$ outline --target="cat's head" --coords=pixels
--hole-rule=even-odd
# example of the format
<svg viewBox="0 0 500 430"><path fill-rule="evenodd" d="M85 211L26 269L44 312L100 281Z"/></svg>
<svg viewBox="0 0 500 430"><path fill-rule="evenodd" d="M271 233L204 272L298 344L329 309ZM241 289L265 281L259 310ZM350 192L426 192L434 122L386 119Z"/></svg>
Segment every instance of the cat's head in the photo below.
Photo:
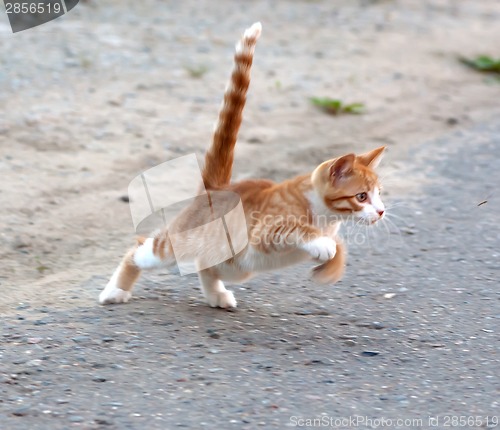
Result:
<svg viewBox="0 0 500 430"><path fill-rule="evenodd" d="M323 163L314 170L312 177L313 185L318 195L322 200L328 211L343 219L355 218L371 225L384 217L385 207L380 197L380 186L378 177L374 170L378 165L382 157L385 147L381 147L360 155L349 154Z"/></svg>

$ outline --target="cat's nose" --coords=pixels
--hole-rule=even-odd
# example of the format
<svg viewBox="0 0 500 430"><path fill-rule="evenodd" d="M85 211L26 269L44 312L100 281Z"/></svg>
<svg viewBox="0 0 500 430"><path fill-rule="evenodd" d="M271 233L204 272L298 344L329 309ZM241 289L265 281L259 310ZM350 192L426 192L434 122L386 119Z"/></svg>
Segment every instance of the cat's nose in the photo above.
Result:
<svg viewBox="0 0 500 430"><path fill-rule="evenodd" d="M382 219L383 214L384 216L385 210L377 210L377 212Z"/></svg>

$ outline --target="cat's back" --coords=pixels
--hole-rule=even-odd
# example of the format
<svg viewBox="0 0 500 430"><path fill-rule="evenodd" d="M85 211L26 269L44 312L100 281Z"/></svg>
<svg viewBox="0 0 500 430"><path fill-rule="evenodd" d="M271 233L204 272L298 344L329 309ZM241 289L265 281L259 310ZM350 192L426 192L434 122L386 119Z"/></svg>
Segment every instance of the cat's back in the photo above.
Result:
<svg viewBox="0 0 500 430"><path fill-rule="evenodd" d="M227 189L236 193L243 197L243 195L253 194L273 187L276 183L270 180L266 179L247 179L234 183L230 184Z"/></svg>
<svg viewBox="0 0 500 430"><path fill-rule="evenodd" d="M227 190L238 194L241 199L243 206L245 210L258 208L265 204L269 197L271 189L276 185L273 181L265 179L249 179L234 183L228 186Z"/></svg>

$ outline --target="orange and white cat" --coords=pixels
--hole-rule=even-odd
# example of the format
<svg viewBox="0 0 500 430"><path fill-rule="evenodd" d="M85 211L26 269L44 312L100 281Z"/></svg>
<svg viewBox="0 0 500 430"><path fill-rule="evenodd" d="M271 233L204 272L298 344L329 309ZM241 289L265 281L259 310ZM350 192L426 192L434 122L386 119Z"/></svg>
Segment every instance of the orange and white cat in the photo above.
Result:
<svg viewBox="0 0 500 430"><path fill-rule="evenodd" d="M234 308L237 304L233 293L225 288L223 281L241 282L258 272L276 269L307 260L319 262L313 269L313 278L322 283L335 283L343 276L345 265L345 249L337 234L341 222L351 218L371 225L383 218L385 209L379 195L380 185L375 171L385 147L378 148L361 155L349 154L325 161L315 168L313 172L279 183L264 179L246 180L231 184L231 177L234 151L249 83L255 45L261 33L260 22L246 30L236 49L233 72L224 96L224 101L215 130L211 147L207 151L202 175L205 189L209 195L224 191L236 194L241 200L246 220L247 245L233 257L221 263L203 264L198 272L203 294L211 307ZM125 256L99 297L100 304L125 303L130 299L133 286L142 270L177 264L169 233L176 231L187 231L183 243L193 256L202 242L199 238L211 233L198 228L195 233L189 234L190 227L206 224L206 212L194 203L185 210L165 229L149 238L140 238L137 243ZM205 260L218 251L208 252L204 247Z"/></svg>

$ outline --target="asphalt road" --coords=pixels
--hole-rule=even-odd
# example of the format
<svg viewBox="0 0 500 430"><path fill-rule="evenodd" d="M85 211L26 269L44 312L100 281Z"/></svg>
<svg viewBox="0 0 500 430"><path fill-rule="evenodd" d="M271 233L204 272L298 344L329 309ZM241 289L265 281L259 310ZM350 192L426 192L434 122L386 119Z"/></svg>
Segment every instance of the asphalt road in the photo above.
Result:
<svg viewBox="0 0 500 430"><path fill-rule="evenodd" d="M258 277L234 290L240 306L234 313L211 309L202 303L195 278L156 274L144 277L128 305L102 307L90 299L87 306L74 309L39 308L34 304L13 305L16 314L2 318L0 349L0 429L164 429L187 428L229 429L252 428L279 429L310 424L307 420L320 419L323 428L414 428L500 428L500 335L500 240L498 187L500 183L500 126L497 122L420 145L386 184L387 200L400 202L392 209L397 228L370 230L362 245L350 244L349 268L345 280L334 286L318 286L309 281L307 265ZM96 298L106 279L98 275L81 286ZM397 183L399 177L412 184L407 192L391 193L391 182ZM358 230L349 232L348 242L359 241Z"/></svg>

